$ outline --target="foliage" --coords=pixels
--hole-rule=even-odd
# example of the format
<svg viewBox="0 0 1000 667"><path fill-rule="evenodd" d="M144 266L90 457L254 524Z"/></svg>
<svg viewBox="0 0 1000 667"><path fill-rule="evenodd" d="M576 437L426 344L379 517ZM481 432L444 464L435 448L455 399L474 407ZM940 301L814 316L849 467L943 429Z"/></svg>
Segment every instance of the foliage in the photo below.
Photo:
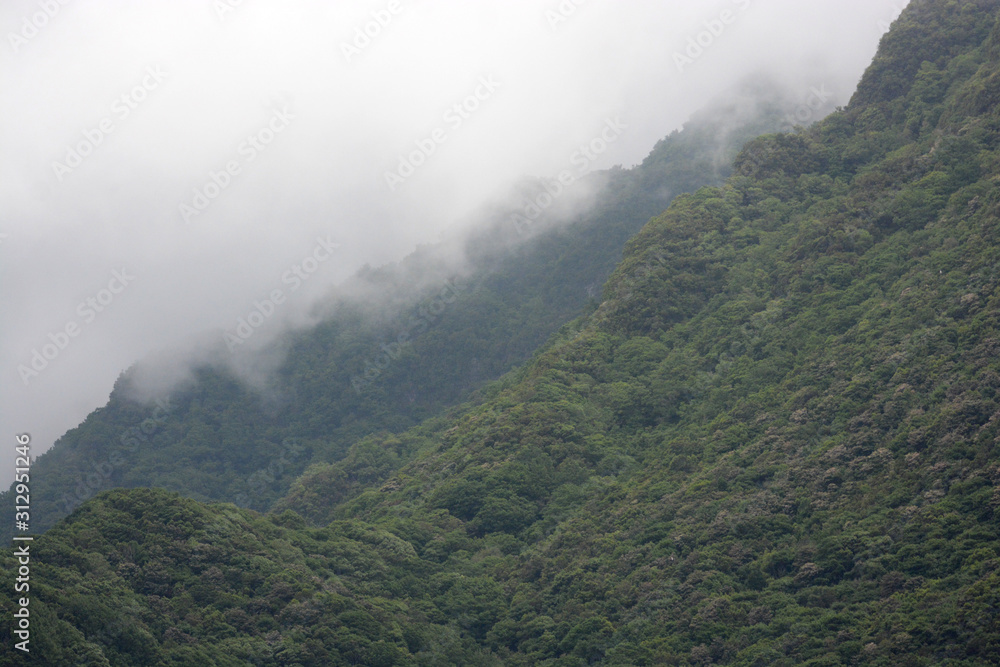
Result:
<svg viewBox="0 0 1000 667"><path fill-rule="evenodd" d="M558 330L527 365L482 392L477 401L403 433L382 432L356 441L341 461L311 467L269 517L150 490L110 491L89 502L38 541L37 601L48 653L67 664L257 664L580 665L991 665L1000 653L1000 538L997 448L1000 441L1000 110L977 103L1000 70L993 36L1000 3L923 0L905 11L851 104L806 132L758 139L743 149L726 184L679 197L631 239L594 310ZM107 637L127 609L128 627Z"/></svg>
<svg viewBox="0 0 1000 667"><path fill-rule="evenodd" d="M117 487L163 487L199 500L229 501L263 512L288 492L292 482L310 466L353 465L348 449L369 437L399 434L454 406L527 359L563 324L595 304L599 289L620 259L622 246L650 217L663 211L675 193L722 181L730 170L729 161L747 139L778 126L783 108L780 97L758 105L754 97L777 94L769 88L747 91L699 114L682 130L661 141L642 165L630 170L615 169L583 178L583 187L594 192L590 208L568 220L541 216L527 230L513 225L511 216L543 191L539 183L526 183L515 194L516 204L483 209L474 232L450 242L422 247L399 264L363 270L324 305L322 323L279 342L273 354L284 357L275 382L263 392L237 379L225 365L198 367L192 382L173 391L165 408L135 402L130 389L133 377L147 372L141 364L121 376L108 403L63 437L34 464L32 527L43 530L100 490ZM454 276L454 256L465 256L472 273ZM0 504L4 518L13 510L8 494ZM1 523L9 538L13 515Z"/></svg>

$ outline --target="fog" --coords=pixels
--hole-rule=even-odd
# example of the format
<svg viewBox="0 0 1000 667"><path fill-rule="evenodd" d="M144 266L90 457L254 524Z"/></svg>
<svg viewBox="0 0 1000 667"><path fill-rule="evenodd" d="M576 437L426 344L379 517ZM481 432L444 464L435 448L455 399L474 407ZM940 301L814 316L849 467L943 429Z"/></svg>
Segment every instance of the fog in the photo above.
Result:
<svg viewBox="0 0 1000 667"><path fill-rule="evenodd" d="M902 11L902 0L727 0L711 1L509 0L489 3L449 0L319 2L315 0L5 1L0 10L5 43L0 49L0 306L4 315L0 344L3 434L30 433L35 456L105 401L121 371L151 353L180 346L193 351L215 348L260 301L281 293L272 316L254 331L257 345L289 327L307 325L310 305L361 267L400 259L418 244L430 243L525 176L554 176L611 123L621 129L603 152L586 157L586 168L630 167L709 100L723 95L747 76L766 72L807 96L823 89L845 104L890 22Z"/></svg>

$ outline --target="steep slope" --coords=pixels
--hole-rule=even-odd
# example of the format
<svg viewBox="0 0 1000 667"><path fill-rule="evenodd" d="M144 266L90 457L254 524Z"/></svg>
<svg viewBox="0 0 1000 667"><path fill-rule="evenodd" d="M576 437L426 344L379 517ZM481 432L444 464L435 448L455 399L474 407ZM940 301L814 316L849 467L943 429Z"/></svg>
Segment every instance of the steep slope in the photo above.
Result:
<svg viewBox="0 0 1000 667"><path fill-rule="evenodd" d="M321 325L276 344L288 352L274 384L263 396L221 367L200 367L194 385L181 388L155 405L140 405L129 398L130 371L119 381L108 403L67 434L34 465L33 526L43 530L98 491L113 487L163 487L200 500L223 500L260 510L267 509L311 461L338 461L355 441L371 433L402 431L462 400L473 390L525 361L556 329L581 313L620 259L622 246L650 217L661 212L675 193L719 181L730 172L731 158L747 139L779 126L789 104L775 87L757 83L696 116L685 129L663 140L640 167L591 175L588 186L597 191L591 209L562 224L551 219L556 206L528 224L513 222L523 205L544 191L538 182L526 182L515 208L501 205L483 213L486 220L470 237L422 248L399 264L363 272L327 304L327 317ZM9 492L0 499L6 536L14 525ZM454 255L463 254L474 271L456 274Z"/></svg>
<svg viewBox="0 0 1000 667"><path fill-rule="evenodd" d="M228 665L382 665L413 664L411 650L425 664L453 664L451 656L459 655L480 665L500 665L469 637L461 637L441 613L430 619L422 599L439 598L444 605L462 606L460 593L481 592L417 558L411 545L387 532L358 522L335 524L320 530L295 530L304 524L292 515L269 520L233 506L206 506L162 490L108 491L87 504L31 548L30 633L27 653L16 651L11 614L6 605L0 664L40 664L53 666ZM16 569L17 561L6 552L2 565ZM496 614L488 603L479 605L486 619Z"/></svg>
<svg viewBox="0 0 1000 667"><path fill-rule="evenodd" d="M222 664L239 659L265 664L536 665L993 665L1000 654L999 446L1000 442L1000 158L1000 2L925 0L908 7L882 45L877 68L898 79L891 88L869 72L849 106L805 133L764 137L746 146L727 184L680 197L630 241L597 309L562 330L529 364L490 387L462 414L354 448L342 473L374 469L342 502L322 474L304 476L285 503L312 517L334 517L327 527L311 528L294 511L264 519L227 505L205 506L157 491L113 491L93 499L34 544L41 561L32 588L45 650L90 664ZM106 632L114 610L129 609L135 632ZM12 637L3 637L0 659L13 664ZM930 55L916 71L907 65L912 52ZM0 629L14 627L7 599Z"/></svg>
<svg viewBox="0 0 1000 667"><path fill-rule="evenodd" d="M997 601L1000 386L998 124L996 3L916 2L886 40L876 69L894 77L890 88L869 71L850 107L802 135L767 137L747 146L727 186L681 197L632 241L598 311L572 328L499 396L466 416L388 481L341 506L317 507L331 492L320 474L302 479L284 505L315 516L358 517L384 525L414 543L423 556L506 582L511 614L492 628L489 645L509 664L583 664L599 660L619 664L993 664L1000 653ZM915 71L907 64L913 52L935 55Z"/></svg>

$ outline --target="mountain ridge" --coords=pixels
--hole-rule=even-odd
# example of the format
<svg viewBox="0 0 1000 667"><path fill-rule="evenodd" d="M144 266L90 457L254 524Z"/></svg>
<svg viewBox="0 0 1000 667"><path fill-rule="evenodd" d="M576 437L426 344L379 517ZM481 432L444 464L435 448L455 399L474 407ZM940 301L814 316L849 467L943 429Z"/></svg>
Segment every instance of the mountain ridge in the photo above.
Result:
<svg viewBox="0 0 1000 667"><path fill-rule="evenodd" d="M192 381L160 399L169 409L129 399L132 378L156 372L135 366L120 377L106 406L93 413L37 461L33 523L42 531L99 490L112 487L161 486L200 500L229 500L261 511L270 508L309 463L331 463L343 457L354 442L382 431L400 432L464 400L470 392L526 361L551 333L586 308L616 263L624 241L669 202L675 192L720 180L730 167L719 156L734 155L744 140L784 122L785 92L764 81L755 81L694 117L684 129L659 142L639 168L595 173L580 180L579 186L600 195L586 212L560 211L575 195L566 194L528 227L515 225L515 217L543 188L541 181L529 179L519 186L516 203L500 202L477 213L483 220L473 235L422 247L396 265L363 270L321 306L323 321L308 330L293 333L276 344L284 358L265 391L249 384L223 363L195 367ZM453 257L462 255L473 270L464 272ZM446 284L458 285L442 300L439 293ZM169 358L165 367L173 373L177 362ZM294 443L296 454L289 457L286 443Z"/></svg>
<svg viewBox="0 0 1000 667"><path fill-rule="evenodd" d="M83 664L183 664L562 665L989 665L1000 655L1000 535L997 526L1000 429L1000 232L999 110L983 103L997 88L1000 3L924 0L903 11L849 106L797 134L761 136L743 147L725 184L680 196L629 240L596 308L560 328L526 365L481 391L480 399L407 431L361 439L340 462L301 477L277 512L265 517L225 504L205 505L159 490L114 490L99 494L38 540L38 608L52 652L87 657ZM119 609L135 609L128 633L102 634ZM911 68L910 53L941 55Z"/></svg>

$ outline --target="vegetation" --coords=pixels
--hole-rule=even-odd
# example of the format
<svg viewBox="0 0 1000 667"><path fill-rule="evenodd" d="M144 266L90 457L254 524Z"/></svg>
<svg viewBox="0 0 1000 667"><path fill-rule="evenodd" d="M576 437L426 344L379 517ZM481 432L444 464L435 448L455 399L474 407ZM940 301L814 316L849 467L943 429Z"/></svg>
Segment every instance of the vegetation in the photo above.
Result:
<svg viewBox="0 0 1000 667"><path fill-rule="evenodd" d="M678 193L721 181L731 170L731 159L747 139L778 126L788 105L774 88L759 83L696 116L685 128L659 143L639 168L596 173L582 184L595 192L593 206L565 222L552 218L557 205L528 225L515 225L512 217L543 190L537 182L525 182L511 203L484 208L474 232L442 245L423 247L398 265L364 270L325 305L327 317L320 325L275 345L287 354L274 382L263 392L235 378L224 363L197 368L194 383L178 388L158 405L136 403L128 390L134 375L145 372L142 363L119 379L108 403L60 439L34 466L32 526L44 530L99 491L111 487L162 487L202 501L227 501L261 511L269 509L310 462L337 462L357 440L374 433L400 433L468 398L471 392L522 363L561 326L597 301L601 286L620 259L623 244ZM13 495L0 497L5 534L11 537ZM472 272L456 269L454 256L465 255ZM221 356L232 357L220 340Z"/></svg>
<svg viewBox="0 0 1000 667"><path fill-rule="evenodd" d="M679 197L629 241L597 308L562 328L521 368L480 390L476 400L411 429L360 438L341 459L313 464L268 516L151 490L114 490L89 501L35 543L38 647L59 664L464 665L993 665L1000 654L1000 462L1000 192L1000 106L1000 2L914 2L895 24L850 105L808 130L754 139L742 151L726 184ZM3 638L0 657L13 663L10 637ZM0 631L13 625L7 610Z"/></svg>

